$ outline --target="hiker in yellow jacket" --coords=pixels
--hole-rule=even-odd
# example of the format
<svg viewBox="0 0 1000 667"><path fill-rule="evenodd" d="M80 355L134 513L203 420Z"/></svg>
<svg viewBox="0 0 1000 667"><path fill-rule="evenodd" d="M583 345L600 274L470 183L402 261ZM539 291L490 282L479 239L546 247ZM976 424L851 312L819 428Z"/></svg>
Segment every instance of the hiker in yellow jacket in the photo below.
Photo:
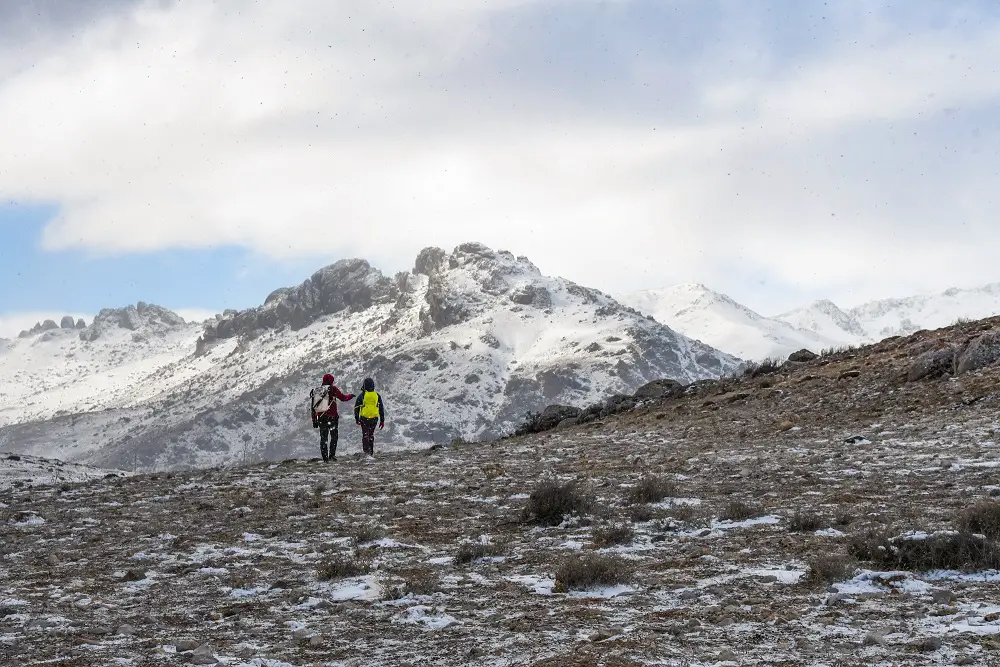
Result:
<svg viewBox="0 0 1000 667"><path fill-rule="evenodd" d="M374 442L376 425L380 431L385 425L385 410L382 398L375 390L375 384L373 378L366 378L363 383L363 388L356 401L354 410L356 422L362 429L362 440L363 452L369 456L374 456Z"/></svg>

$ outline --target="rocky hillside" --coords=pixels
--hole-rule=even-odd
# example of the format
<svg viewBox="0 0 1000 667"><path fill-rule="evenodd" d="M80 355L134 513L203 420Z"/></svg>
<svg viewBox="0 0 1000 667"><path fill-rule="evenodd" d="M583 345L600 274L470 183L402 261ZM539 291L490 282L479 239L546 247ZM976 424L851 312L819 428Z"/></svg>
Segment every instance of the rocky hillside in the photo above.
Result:
<svg viewBox="0 0 1000 667"><path fill-rule="evenodd" d="M6 530L0 548L0 653L12 664L71 662L75 665L145 664L256 667L443 665L559 667L640 667L656 665L993 665L1000 654L997 572L1000 568L999 452L1000 318L899 338L777 367L753 367L741 377L701 382L645 400L629 411L508 440L381 453L372 461L349 455L330 465L307 460L21 487L0 492L0 521ZM925 374L928 356L943 350L943 361Z"/></svg>
<svg viewBox="0 0 1000 667"><path fill-rule="evenodd" d="M686 384L736 370L739 360L689 339L598 292L561 279L544 276L525 258L467 243L449 253L432 247L419 253L413 270L389 278L363 260L345 260L321 270L297 287L277 290L258 308L224 313L201 328L153 305L103 312L83 332L50 332L18 340L0 354L0 370L15 380L0 390L0 414L14 450L106 466L169 468L312 455L317 439L306 414L305 396L326 370L334 373L344 391L356 391L366 376L374 377L385 395L390 421L381 438L382 446L409 446L497 436L515 430L528 410L547 403L590 404L610 396L628 394L649 381L668 377ZM360 438L351 419L341 428L344 442Z"/></svg>

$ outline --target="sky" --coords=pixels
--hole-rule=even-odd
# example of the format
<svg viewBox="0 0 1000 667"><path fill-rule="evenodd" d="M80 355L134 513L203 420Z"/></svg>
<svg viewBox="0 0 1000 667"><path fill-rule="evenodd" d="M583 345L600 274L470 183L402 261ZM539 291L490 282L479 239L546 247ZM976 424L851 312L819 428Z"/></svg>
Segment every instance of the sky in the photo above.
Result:
<svg viewBox="0 0 1000 667"><path fill-rule="evenodd" d="M699 281L768 316L825 297L847 308L872 299L996 283L1000 178L1000 6L993 0L813 0L431 0L420 4L379 0L213 0L25 0L0 4L0 337L45 314L84 315L144 299L193 316L259 304L276 287L299 283L316 269L344 257L363 257L388 274L409 269L423 246L451 247L472 240L529 257L542 271L614 293Z"/></svg>

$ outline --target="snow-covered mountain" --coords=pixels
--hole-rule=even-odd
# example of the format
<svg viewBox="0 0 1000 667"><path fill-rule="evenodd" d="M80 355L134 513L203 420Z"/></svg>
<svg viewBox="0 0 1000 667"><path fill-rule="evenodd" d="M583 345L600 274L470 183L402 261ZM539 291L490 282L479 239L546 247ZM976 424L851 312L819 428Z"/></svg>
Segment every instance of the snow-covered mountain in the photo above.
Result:
<svg viewBox="0 0 1000 667"><path fill-rule="evenodd" d="M981 319L1000 314L1000 283L994 283L979 288L969 289L950 288L942 293L872 301L845 311L828 301L820 301L776 317L796 326L810 329L828 337L846 342L871 342L898 335L908 335L922 329L936 329L951 325L960 319Z"/></svg>
<svg viewBox="0 0 1000 667"><path fill-rule="evenodd" d="M980 319L1000 314L1000 282L975 289L951 289L939 294L873 301L845 311L829 300L822 300L773 317L765 317L723 295L697 284L682 284L662 289L637 292L620 296L619 300L657 319L684 335L743 358L783 357L796 350L804 348L818 352L825 348L874 342L894 335L907 335L919 330L946 327L961 318Z"/></svg>
<svg viewBox="0 0 1000 667"><path fill-rule="evenodd" d="M317 437L306 412L306 395L326 370L334 373L344 391L357 391L364 376L374 377L385 396L389 419L379 443L394 446L503 434L522 422L525 412L553 403L584 405L663 377L688 382L736 370L739 360L686 337L599 292L562 279L543 276L528 259L469 242L449 253L433 247L420 252L413 270L389 278L362 260L344 260L321 270L298 287L275 290L259 308L226 312L205 324L189 324L171 312L146 304L103 312L83 330L58 329L31 334L0 346L0 431L10 450L92 464L144 469L211 465L235 460L315 455ZM350 418L342 420L341 442L360 439Z"/></svg>
<svg viewBox="0 0 1000 667"><path fill-rule="evenodd" d="M635 292L619 297L621 301L690 337L745 359L758 359L787 356L790 352L805 348L818 350L838 344L839 339L826 337L807 327L798 327L788 322L762 316L725 295L715 292L700 284L686 283L658 290Z"/></svg>

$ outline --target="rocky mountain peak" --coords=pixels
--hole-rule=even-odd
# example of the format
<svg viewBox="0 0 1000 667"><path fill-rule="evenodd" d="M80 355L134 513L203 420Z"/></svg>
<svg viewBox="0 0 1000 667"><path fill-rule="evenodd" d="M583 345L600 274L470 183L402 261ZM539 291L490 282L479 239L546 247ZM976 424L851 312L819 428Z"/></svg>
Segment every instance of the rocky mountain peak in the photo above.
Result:
<svg viewBox="0 0 1000 667"><path fill-rule="evenodd" d="M141 302L121 308L109 308L101 310L89 327L84 328L80 333L81 340L91 342L97 340L108 332L118 328L135 332L145 329L156 331L161 331L186 324L185 320L174 312L160 306ZM82 320L73 325L78 328Z"/></svg>
<svg viewBox="0 0 1000 667"><path fill-rule="evenodd" d="M299 286L281 288L270 293L262 306L240 311L229 310L206 325L203 339L207 341L232 338L238 336L253 336L262 331L288 327L294 330L303 329L325 315L333 314L344 310L359 311L365 310L376 304L393 302L398 296L399 290L395 283L363 259L344 259L317 271Z"/></svg>

